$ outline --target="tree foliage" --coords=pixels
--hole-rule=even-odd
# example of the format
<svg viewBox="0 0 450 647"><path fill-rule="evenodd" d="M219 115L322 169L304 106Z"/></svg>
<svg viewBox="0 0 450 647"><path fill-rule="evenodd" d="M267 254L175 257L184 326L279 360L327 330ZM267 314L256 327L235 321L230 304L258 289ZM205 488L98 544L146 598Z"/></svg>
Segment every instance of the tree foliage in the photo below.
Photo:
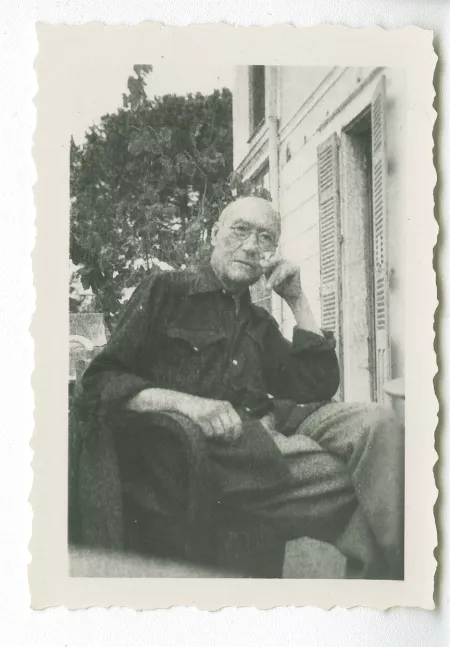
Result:
<svg viewBox="0 0 450 647"><path fill-rule="evenodd" d="M102 117L99 125L91 127L81 145L70 142L70 179L71 213L70 254L72 262L80 266L78 277L85 289L91 288L95 296L95 310L105 313L107 322L112 324L123 300L124 290L135 287L146 271L163 263L177 268L197 262L209 246L212 225L222 210L234 197L254 192L251 185L232 172L232 98L229 89L217 90L206 96L199 93L185 96L167 95L149 100L144 87L152 66L134 66L135 75L128 79L128 94L123 94L123 108Z"/></svg>

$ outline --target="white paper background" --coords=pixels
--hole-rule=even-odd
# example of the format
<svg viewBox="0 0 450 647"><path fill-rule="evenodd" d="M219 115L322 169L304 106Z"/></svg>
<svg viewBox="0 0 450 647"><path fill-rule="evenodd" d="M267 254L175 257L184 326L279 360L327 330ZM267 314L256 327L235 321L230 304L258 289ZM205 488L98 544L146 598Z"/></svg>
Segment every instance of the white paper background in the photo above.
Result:
<svg viewBox="0 0 450 647"><path fill-rule="evenodd" d="M29 379L33 366L33 346L27 330L34 305L30 254L34 243L34 212L32 188L35 178L30 147L36 117L32 101L37 88L32 66L37 50L34 22L77 23L92 21L132 24L146 18L178 25L222 20L237 25L264 25L287 22L303 26L326 22L361 27L376 24L387 28L413 24L436 31L435 45L440 58L438 70L440 94L436 137L439 169L439 209L442 218L438 270L442 278L450 275L450 260L448 252L448 231L449 189L443 179L450 176L449 104L450 100L450 5L444 0L437 2L405 0L343 0L335 3L315 0L238 3L230 0L208 4L200 0L176 3L160 0L121 3L117 0L43 0L39 1L2 0L0 19L0 446L0 609L2 645L76 646L205 645L280 645L366 647L440 645L450 644L450 589L448 569L448 540L450 521L450 505L442 493L439 514L440 563L437 593L437 611L397 610L381 613L361 609L326 612L308 608L258 612L253 609L211 613L182 609L153 612L138 612L122 610L73 612L58 609L42 612L30 612L26 568L27 546L31 529L31 510L26 502L31 484L31 451L28 446L33 426L33 397ZM450 381L444 361L450 349L447 303L442 303L439 317L441 370L439 394L450 393ZM450 441L443 424L438 441L440 457L439 486L447 491L450 473L448 462ZM449 280L440 282L440 298L447 296ZM441 415L445 424L449 412L445 405Z"/></svg>

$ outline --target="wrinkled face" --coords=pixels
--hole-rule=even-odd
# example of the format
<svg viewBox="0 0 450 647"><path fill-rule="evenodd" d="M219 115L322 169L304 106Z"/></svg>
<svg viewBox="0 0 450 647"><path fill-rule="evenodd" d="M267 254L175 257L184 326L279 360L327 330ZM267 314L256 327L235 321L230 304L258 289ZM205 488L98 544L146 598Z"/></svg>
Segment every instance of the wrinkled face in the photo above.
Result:
<svg viewBox="0 0 450 647"><path fill-rule="evenodd" d="M236 290L243 289L256 282L260 277L264 270L261 264L276 251L280 231L278 216L267 201L261 201L243 200L242 203L236 203L230 213L215 225L212 232L212 243L214 248L211 258L211 263L218 277L227 288Z"/></svg>

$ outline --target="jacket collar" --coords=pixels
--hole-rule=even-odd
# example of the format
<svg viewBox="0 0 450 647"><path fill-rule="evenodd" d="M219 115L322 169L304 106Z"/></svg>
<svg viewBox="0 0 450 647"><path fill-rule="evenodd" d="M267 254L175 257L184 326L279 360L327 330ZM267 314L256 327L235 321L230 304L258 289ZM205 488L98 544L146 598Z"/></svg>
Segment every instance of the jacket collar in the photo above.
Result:
<svg viewBox="0 0 450 647"><path fill-rule="evenodd" d="M215 273L209 261L200 264L194 269L191 272L191 281L188 290L188 295L193 295L205 293L220 292L227 292ZM254 307L251 301L250 293L249 289L244 291L241 297L243 303L250 306L253 311L262 318L265 319L269 316L263 308Z"/></svg>
<svg viewBox="0 0 450 647"><path fill-rule="evenodd" d="M209 261L200 264L194 269L191 272L191 279L188 294L191 295L210 292L215 292L223 289L223 287L216 275Z"/></svg>

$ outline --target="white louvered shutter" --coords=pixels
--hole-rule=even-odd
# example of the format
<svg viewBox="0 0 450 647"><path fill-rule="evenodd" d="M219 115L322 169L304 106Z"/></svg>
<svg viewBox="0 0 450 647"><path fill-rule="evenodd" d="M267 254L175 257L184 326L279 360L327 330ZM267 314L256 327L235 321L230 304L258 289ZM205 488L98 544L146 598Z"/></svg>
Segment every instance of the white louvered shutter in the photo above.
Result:
<svg viewBox="0 0 450 647"><path fill-rule="evenodd" d="M389 303L387 229L386 189L387 171L386 138L385 79L383 76L374 93L371 109L372 131L372 189L373 203L372 207L373 215L375 308L376 354L377 389L377 402L386 403L388 399L383 390L384 384L390 379L391 371L389 335L389 313L388 309Z"/></svg>
<svg viewBox="0 0 450 647"><path fill-rule="evenodd" d="M321 312L321 329L332 331L336 340L339 363L342 368L342 337L341 294L342 290L341 271L341 248L339 170L339 141L337 135L333 134L318 147L318 184L319 206L320 256L320 265L321 285L320 290ZM341 368L341 385L339 390L338 397L343 398L343 372Z"/></svg>

